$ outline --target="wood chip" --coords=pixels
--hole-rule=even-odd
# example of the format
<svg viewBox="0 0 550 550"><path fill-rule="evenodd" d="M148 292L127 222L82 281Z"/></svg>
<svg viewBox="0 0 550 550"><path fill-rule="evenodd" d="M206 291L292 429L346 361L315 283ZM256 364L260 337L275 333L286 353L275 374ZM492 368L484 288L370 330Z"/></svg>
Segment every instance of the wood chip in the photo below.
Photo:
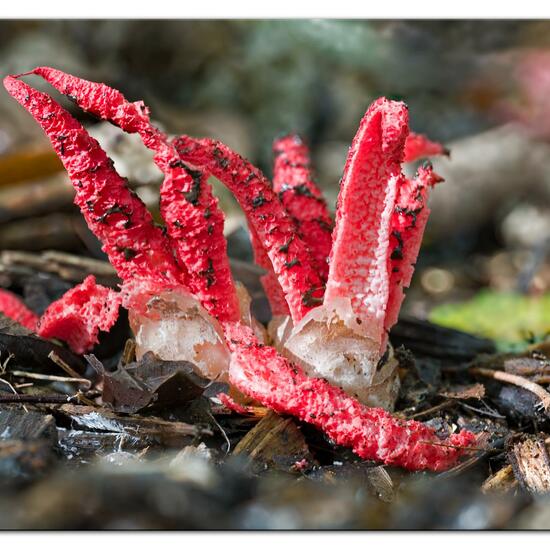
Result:
<svg viewBox="0 0 550 550"><path fill-rule="evenodd" d="M533 436L529 435L520 435L511 439L508 446L508 458L513 470L515 476L523 488L534 494L542 494L550 492L550 457L545 442L546 434Z"/></svg>
<svg viewBox="0 0 550 550"><path fill-rule="evenodd" d="M233 451L233 455L248 455L254 465L254 469L262 469L266 467L287 471L298 471L301 466L310 467L316 463L299 428L291 418L283 418L270 411L255 427L246 434Z"/></svg>
<svg viewBox="0 0 550 550"><path fill-rule="evenodd" d="M504 467L488 478L483 482L481 489L484 494L506 494L515 488L518 483L515 478L512 466L508 464Z"/></svg>

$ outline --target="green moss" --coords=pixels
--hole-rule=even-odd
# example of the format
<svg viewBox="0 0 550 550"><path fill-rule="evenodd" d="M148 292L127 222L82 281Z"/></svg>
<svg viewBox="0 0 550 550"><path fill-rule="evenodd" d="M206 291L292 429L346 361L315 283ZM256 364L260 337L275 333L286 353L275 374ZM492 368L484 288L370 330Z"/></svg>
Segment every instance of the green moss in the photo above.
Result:
<svg viewBox="0 0 550 550"><path fill-rule="evenodd" d="M434 308L430 315L430 320L440 325L465 331L495 340L501 350L519 349L550 334L550 293L536 298L510 293L500 293L486 290L481 292L474 298L467 302L456 304L447 304Z"/></svg>

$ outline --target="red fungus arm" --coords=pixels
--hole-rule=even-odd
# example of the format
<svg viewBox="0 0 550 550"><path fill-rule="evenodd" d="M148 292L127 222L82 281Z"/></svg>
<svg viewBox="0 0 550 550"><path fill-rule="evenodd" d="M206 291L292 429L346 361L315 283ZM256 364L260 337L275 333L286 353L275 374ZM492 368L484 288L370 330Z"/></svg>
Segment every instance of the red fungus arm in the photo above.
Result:
<svg viewBox="0 0 550 550"><path fill-rule="evenodd" d="M164 135L150 123L148 107L141 101L133 102L128 102L121 92L104 84L85 80L50 67L38 67L26 74L34 74L40 76L61 93L77 103L79 107L86 111L103 120L107 120L129 133L139 133L146 146L154 150L158 148L165 139Z"/></svg>
<svg viewBox="0 0 550 550"><path fill-rule="evenodd" d="M24 326L25 327L30 330L35 331L38 320L38 316L28 308L18 296L4 289L0 289L0 313Z"/></svg>
<svg viewBox="0 0 550 550"><path fill-rule="evenodd" d="M418 134L411 132L407 137L404 150L404 162L413 162L421 158L440 155L448 155L450 154L449 150L439 143L431 141L423 134Z"/></svg>
<svg viewBox="0 0 550 550"><path fill-rule="evenodd" d="M290 313L283 290L273 269L273 266L260 239L256 233L254 227L249 226L250 239L254 257L254 262L267 272L259 278L270 305L271 312L273 316L288 316Z"/></svg>
<svg viewBox="0 0 550 550"><path fill-rule="evenodd" d="M169 234L174 241L178 257L186 266L189 272L189 286L208 312L221 321L237 321L240 317L240 309L235 286L231 274L227 252L227 244L223 234L224 216L208 182L208 174L189 168L179 161L175 167L171 168L168 161L165 171L166 176L161 188L161 213L167 224ZM186 177L181 177L185 173Z"/></svg>
<svg viewBox="0 0 550 550"><path fill-rule="evenodd" d="M305 244L297 234L293 220L287 214L266 178L246 160L222 143L208 139L194 139L187 136L182 136L175 140L175 145L182 160L202 169L213 175L229 188L241 206L258 239L263 245L283 290L292 317L295 322L301 319L305 313L320 303L324 284L311 264L311 257Z"/></svg>
<svg viewBox="0 0 550 550"><path fill-rule="evenodd" d="M388 465L398 466L411 470L424 470L441 471L453 466L464 451L463 447L471 446L475 440L475 435L464 430L443 440L436 435L435 430L419 422L398 419L383 409L366 407L339 389L320 379L307 377L300 368L278 354L274 348L260 344L250 329L240 324L225 325L226 337L232 353L230 369L230 381L241 391L281 414L289 414L322 430L337 444L349 447L361 458L380 461Z"/></svg>
<svg viewBox="0 0 550 550"><path fill-rule="evenodd" d="M187 285L210 313L222 321L240 319L239 306L235 286L232 279L223 231L224 217L212 192L205 175L190 169L181 162L177 153L164 134L151 124L148 108L141 101L130 103L121 92L104 84L84 80L49 67L38 67L31 72L41 76L55 88L75 101L83 109L118 126L127 133L138 133L145 145L156 153L154 162L166 176L161 188L161 213L167 224L167 231L181 265L185 267Z"/></svg>
<svg viewBox="0 0 550 550"><path fill-rule="evenodd" d="M305 243L309 247L313 262L322 280L326 281L328 273L328 259L332 243L332 233L333 223L324 197L314 182L310 168L309 150L298 135L288 135L275 141L273 145L274 160L273 177L273 189L278 194L283 205L289 214L294 220L299 233Z"/></svg>
<svg viewBox="0 0 550 550"><path fill-rule="evenodd" d="M123 280L137 277L159 279L169 283L179 282L181 275L176 265L167 241L142 202L129 188L126 180L115 171L112 162L96 141L85 130L81 124L49 97L9 75L3 82L7 90L34 118L44 130L65 167L76 192L75 202L80 208L90 228L103 244L103 249L107 254L111 263Z"/></svg>
<svg viewBox="0 0 550 550"><path fill-rule="evenodd" d="M426 162L423 166L419 167L416 177L411 180L404 178L399 188L394 211L391 218L390 257L389 261L390 281L390 291L384 324L386 337L382 344L382 351L384 350L389 330L397 322L399 313L404 297L404 289L409 287L414 271L415 264L420 248L424 231L430 211L427 205L430 190L433 185L442 181L442 178L435 173L430 163Z"/></svg>
<svg viewBox="0 0 550 550"><path fill-rule="evenodd" d="M364 334L376 342L383 342L384 319L389 293L388 263L390 235L390 220L394 207L398 184L402 176L400 167L403 156L403 147L408 131L408 113L405 104L381 98L371 105L361 122L350 149L342 180L337 209L336 222L330 259L330 267L324 303L328 307L344 300L350 300L352 311L361 324Z"/></svg>
<svg viewBox="0 0 550 550"><path fill-rule="evenodd" d="M95 276L88 276L83 282L66 292L62 297L51 304L40 319L38 325L38 334L44 338L55 338L66 342L75 353L83 353L91 349L98 341L99 330L106 331L111 329L118 317L118 312L121 301L121 295L109 288L96 284Z"/></svg>

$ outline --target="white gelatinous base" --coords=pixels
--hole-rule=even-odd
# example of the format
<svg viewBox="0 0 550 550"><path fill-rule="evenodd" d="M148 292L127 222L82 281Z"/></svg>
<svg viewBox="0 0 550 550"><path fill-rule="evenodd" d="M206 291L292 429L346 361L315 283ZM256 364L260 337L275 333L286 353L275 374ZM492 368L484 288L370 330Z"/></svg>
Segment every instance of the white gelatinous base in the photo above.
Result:
<svg viewBox="0 0 550 550"><path fill-rule="evenodd" d="M221 328L216 320L210 316L195 298L184 290L165 290L157 295L148 296L143 307L128 310L130 325L135 336L136 352L138 359L148 351L152 351L160 358L166 360L186 360L195 364L203 376L221 381L227 381L230 355L224 341Z"/></svg>
<svg viewBox="0 0 550 550"><path fill-rule="evenodd" d="M346 316L347 324L340 316L341 311L327 310L324 305L310 311L294 328L290 317L275 317L269 325L269 333L279 351L302 367L308 375L325 379L367 405L393 409L399 388L399 381L397 369L398 364L391 349L388 358L380 364L379 343L368 337L368 328L362 327L355 317Z"/></svg>

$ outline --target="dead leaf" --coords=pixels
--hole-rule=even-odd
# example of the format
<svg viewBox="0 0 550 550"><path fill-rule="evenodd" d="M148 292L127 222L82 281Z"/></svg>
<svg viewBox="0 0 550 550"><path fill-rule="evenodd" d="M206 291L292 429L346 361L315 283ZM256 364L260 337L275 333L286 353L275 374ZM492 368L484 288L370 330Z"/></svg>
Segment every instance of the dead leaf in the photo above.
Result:
<svg viewBox="0 0 550 550"><path fill-rule="evenodd" d="M103 369L103 391L102 398L104 403L108 403L116 412L135 413L149 406L170 406L187 403L199 397L203 392L210 382L196 373L196 368L192 363L185 361L165 361L160 359L152 352L147 352L140 360L126 365L119 365L116 371L112 373L106 371L96 357L86 356L91 365L98 370Z"/></svg>

